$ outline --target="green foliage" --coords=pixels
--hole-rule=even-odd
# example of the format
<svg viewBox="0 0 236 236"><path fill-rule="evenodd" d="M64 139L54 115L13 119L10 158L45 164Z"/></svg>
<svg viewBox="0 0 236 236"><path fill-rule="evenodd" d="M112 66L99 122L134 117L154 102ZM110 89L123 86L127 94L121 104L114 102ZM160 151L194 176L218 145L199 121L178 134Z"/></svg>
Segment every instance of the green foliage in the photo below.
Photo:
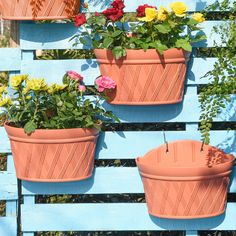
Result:
<svg viewBox="0 0 236 236"><path fill-rule="evenodd" d="M9 47L10 45L10 29L6 27L3 29L5 30L4 35L0 36L0 48L2 48Z"/></svg>
<svg viewBox="0 0 236 236"><path fill-rule="evenodd" d="M209 132L211 128L213 120L226 106L231 100L229 95L236 92L236 15L234 14L236 10L236 2L231 5L229 0L225 0L221 3L216 3L208 8L214 10L218 8L223 11L229 11L231 14L228 21L215 27L214 32L220 35L221 41L225 48L216 51L217 55L217 60L214 66L213 70L209 71L204 77L207 77L211 79L210 84L205 87L200 94L199 99L201 106L200 125L200 129L202 136L202 140L206 143L210 143L210 136ZM219 46L215 41L215 47Z"/></svg>
<svg viewBox="0 0 236 236"><path fill-rule="evenodd" d="M36 58L42 60L51 60L68 59L88 59L93 58L95 57L92 51L88 50L61 50L55 49L53 50L37 50L36 53Z"/></svg>
<svg viewBox="0 0 236 236"><path fill-rule="evenodd" d="M9 73L7 72L0 72L0 84L5 85L7 85L9 80Z"/></svg>
<svg viewBox="0 0 236 236"><path fill-rule="evenodd" d="M91 90L95 94L92 99L86 98L84 95L85 91L79 90L79 86L83 85L83 79L80 75L76 73L77 78L70 77L68 72L63 79L63 85L56 84L48 85L44 79L29 79L27 75L22 75L16 76L11 79L11 86L15 91L13 101L7 94L6 87L0 87L1 91L0 98L0 105L6 109L2 112L7 118L9 124L16 127L24 128L25 132L29 134L35 131L35 129L58 129L75 128L79 127L84 128L89 128L93 127L100 129L103 121L111 122L114 119L119 121L112 113L103 109L100 102L105 99L104 95L91 88L88 87L87 90Z"/></svg>
<svg viewBox="0 0 236 236"><path fill-rule="evenodd" d="M141 18L131 14L124 14L119 20L113 21L111 20L103 14L99 14L90 13L88 9L88 14L87 21L80 23L79 33L71 39L77 38L75 45L79 43L83 44L87 48L94 49L98 48L111 50L116 59L118 59L126 55L126 49L141 49L145 50L150 49L155 49L162 54L166 50L172 48L179 48L191 52L192 48L191 43L205 39L205 36L198 33L193 36L191 32L201 30L201 28L197 25L204 20L203 15L199 13L197 20L187 13L180 17L175 14L174 11L169 11L161 9L155 12L155 15L152 20L145 20L149 16ZM129 23L132 18L133 22Z"/></svg>

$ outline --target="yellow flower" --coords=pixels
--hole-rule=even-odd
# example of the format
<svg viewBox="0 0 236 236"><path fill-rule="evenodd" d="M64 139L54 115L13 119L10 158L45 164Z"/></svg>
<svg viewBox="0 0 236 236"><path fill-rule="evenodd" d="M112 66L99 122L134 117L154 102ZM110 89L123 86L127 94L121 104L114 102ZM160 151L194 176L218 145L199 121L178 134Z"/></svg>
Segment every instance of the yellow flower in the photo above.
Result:
<svg viewBox="0 0 236 236"><path fill-rule="evenodd" d="M157 12L155 8L146 8L145 11L145 17L139 18L137 19L141 21L149 22L155 19L157 15Z"/></svg>
<svg viewBox="0 0 236 236"><path fill-rule="evenodd" d="M11 105L12 103L11 98L7 96L8 97L4 97L6 98L0 100L0 107L3 107L7 105Z"/></svg>
<svg viewBox="0 0 236 236"><path fill-rule="evenodd" d="M0 89L0 95L7 92L7 87L5 86L1 86Z"/></svg>
<svg viewBox="0 0 236 236"><path fill-rule="evenodd" d="M48 89L46 88L48 88L46 83L44 79L30 79L32 80L27 80L27 82L26 86L24 90L24 93L26 93L30 90L37 91L44 91Z"/></svg>
<svg viewBox="0 0 236 236"><path fill-rule="evenodd" d="M202 13L194 13L192 16L193 19L200 23L204 22L205 20L205 18L204 18Z"/></svg>
<svg viewBox="0 0 236 236"><path fill-rule="evenodd" d="M160 21L165 21L166 20L168 16L168 12L167 8L160 6L159 10L157 14L157 19Z"/></svg>
<svg viewBox="0 0 236 236"><path fill-rule="evenodd" d="M65 85L54 84L56 83L52 84L52 85L48 87L47 92L50 94L60 91L64 90L68 85L67 84Z"/></svg>
<svg viewBox="0 0 236 236"><path fill-rule="evenodd" d="M11 79L11 87L16 90L17 90L19 86L20 86L22 82L28 79L28 75L15 75L17 76L13 76Z"/></svg>
<svg viewBox="0 0 236 236"><path fill-rule="evenodd" d="M173 2L175 3L171 3L170 6L172 10L175 14L175 15L179 17L183 17L187 15L186 14L187 10L188 10L186 5L182 2Z"/></svg>

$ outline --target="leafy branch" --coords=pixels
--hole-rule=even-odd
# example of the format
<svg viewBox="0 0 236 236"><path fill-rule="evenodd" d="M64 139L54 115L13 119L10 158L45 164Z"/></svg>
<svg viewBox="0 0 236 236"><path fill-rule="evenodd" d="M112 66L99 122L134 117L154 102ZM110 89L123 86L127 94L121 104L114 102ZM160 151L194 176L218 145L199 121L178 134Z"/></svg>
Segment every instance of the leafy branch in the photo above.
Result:
<svg viewBox="0 0 236 236"><path fill-rule="evenodd" d="M236 93L236 13L236 1L232 6L229 0L225 0L221 3L217 2L209 7L208 10L213 10L219 9L222 11L228 11L231 13L228 20L221 24L213 28L213 31L218 34L219 34L221 43L224 47L220 49L218 44L219 43L215 42L217 60L214 65L213 69L206 74L203 78L208 78L212 81L201 91L199 98L201 111L200 120L200 129L203 143L210 143L210 129L211 129L213 120L226 108L227 104L231 102L231 94Z"/></svg>

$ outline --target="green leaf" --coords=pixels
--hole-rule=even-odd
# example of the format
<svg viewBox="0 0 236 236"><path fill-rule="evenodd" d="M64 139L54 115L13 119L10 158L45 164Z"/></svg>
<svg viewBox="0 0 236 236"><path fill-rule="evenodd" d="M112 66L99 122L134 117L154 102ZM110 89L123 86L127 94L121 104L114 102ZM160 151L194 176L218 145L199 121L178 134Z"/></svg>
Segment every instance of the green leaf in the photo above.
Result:
<svg viewBox="0 0 236 236"><path fill-rule="evenodd" d="M201 41L206 39L207 38L206 35L197 35L191 39L192 44L193 43Z"/></svg>
<svg viewBox="0 0 236 236"><path fill-rule="evenodd" d="M161 41L156 41L150 44L149 45L154 48L161 54L163 54L164 51L168 49L168 47L160 42Z"/></svg>
<svg viewBox="0 0 236 236"><path fill-rule="evenodd" d="M35 121L30 120L32 121L27 122L24 127L25 134L26 132L28 135L32 133L36 130L37 126L34 122Z"/></svg>
<svg viewBox="0 0 236 236"><path fill-rule="evenodd" d="M171 28L175 28L177 24L177 23L171 20L168 20L168 24L169 24Z"/></svg>
<svg viewBox="0 0 236 236"><path fill-rule="evenodd" d="M107 37L104 39L103 46L105 48L109 48L109 47L113 42L113 38L109 37Z"/></svg>
<svg viewBox="0 0 236 236"><path fill-rule="evenodd" d="M95 18L95 22L100 26L104 26L106 22L106 19L102 16L98 17Z"/></svg>
<svg viewBox="0 0 236 236"><path fill-rule="evenodd" d="M86 38L81 38L83 37L79 38L79 39L82 44L87 45L89 43L84 39Z"/></svg>
<svg viewBox="0 0 236 236"><path fill-rule="evenodd" d="M178 39L176 42L176 47L178 48L182 48L187 51L191 52L192 51L192 47L189 41L187 40L189 39Z"/></svg>
<svg viewBox="0 0 236 236"><path fill-rule="evenodd" d="M171 30L171 28L169 24L167 22L166 24L162 23L164 24L159 24L154 27L160 32L160 33L165 34L169 33Z"/></svg>
<svg viewBox="0 0 236 236"><path fill-rule="evenodd" d="M117 46L113 48L112 53L115 57L117 60L125 56L126 56L126 51L123 47L119 46Z"/></svg>
<svg viewBox="0 0 236 236"><path fill-rule="evenodd" d="M122 32L121 30L116 30L116 31L112 33L112 37L114 38L120 35Z"/></svg>
<svg viewBox="0 0 236 236"><path fill-rule="evenodd" d="M189 18L188 23L188 25L197 25L199 22L192 18Z"/></svg>

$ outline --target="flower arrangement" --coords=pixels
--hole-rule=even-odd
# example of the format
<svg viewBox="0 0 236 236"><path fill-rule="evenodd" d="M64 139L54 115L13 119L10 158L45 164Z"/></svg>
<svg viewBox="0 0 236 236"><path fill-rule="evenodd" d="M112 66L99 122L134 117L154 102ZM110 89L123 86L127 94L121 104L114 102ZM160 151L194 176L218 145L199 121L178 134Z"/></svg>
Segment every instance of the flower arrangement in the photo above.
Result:
<svg viewBox="0 0 236 236"><path fill-rule="evenodd" d="M111 3L111 7L100 13L90 13L87 2L83 6L88 12L88 14L82 13L75 17L75 26L80 27L80 33L74 37L78 38L81 43L87 47L91 47L95 49L108 49L112 50L112 54L118 59L126 55L126 49L141 49L145 50L150 49L155 49L161 54L166 50L172 48L184 49L185 50L191 52L192 48L191 44L198 41L205 39L205 36L196 34L192 37L191 32L200 30L199 24L205 20L202 13L195 13L191 15L187 12L188 8L183 2L175 2L171 4L169 8L161 6L157 7L146 4L142 5L137 8L133 23L128 23L130 20L128 15L124 14L125 5L123 0L115 0Z"/></svg>
<svg viewBox="0 0 236 236"><path fill-rule="evenodd" d="M30 134L37 129L55 129L78 128L94 128L101 129L101 123L106 120L109 121L112 119L118 120L111 112L103 110L99 102L106 97L100 92L106 89L114 89L116 85L112 79L105 77L98 78L95 82L97 89L85 86L82 76L76 72L72 71L68 71L63 78L63 84L47 84L44 79L31 78L27 75L19 75L12 77L10 85L13 90L15 91L13 100L9 97L6 86L0 86L0 107L3 107L3 113L7 118L7 123L11 126L20 128L24 128L25 133ZM86 91L90 91L95 95L93 100L85 97Z"/></svg>

